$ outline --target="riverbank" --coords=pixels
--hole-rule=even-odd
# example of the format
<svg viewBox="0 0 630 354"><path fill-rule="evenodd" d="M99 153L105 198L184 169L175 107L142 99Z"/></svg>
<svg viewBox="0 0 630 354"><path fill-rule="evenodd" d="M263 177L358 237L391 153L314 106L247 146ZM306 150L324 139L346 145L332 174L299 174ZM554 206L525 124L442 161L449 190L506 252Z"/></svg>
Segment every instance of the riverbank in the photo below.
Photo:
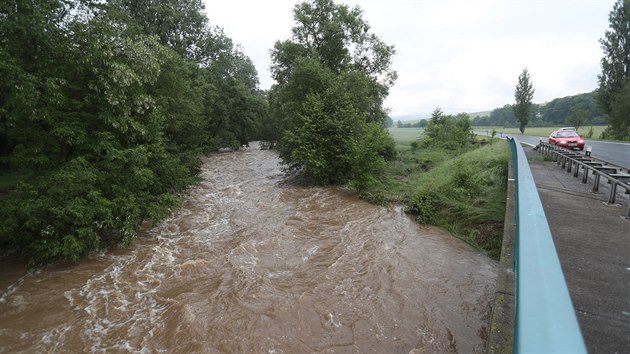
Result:
<svg viewBox="0 0 630 354"><path fill-rule="evenodd" d="M462 153L433 148L419 148L409 135L391 134L397 142L397 157L392 161L388 162L384 170L375 178L378 180L361 193L362 197L375 204L393 204L404 205L407 212L415 216L419 223L439 226L496 260L500 257L505 205L507 170L507 162L509 158L509 148L504 142L497 142Z"/></svg>

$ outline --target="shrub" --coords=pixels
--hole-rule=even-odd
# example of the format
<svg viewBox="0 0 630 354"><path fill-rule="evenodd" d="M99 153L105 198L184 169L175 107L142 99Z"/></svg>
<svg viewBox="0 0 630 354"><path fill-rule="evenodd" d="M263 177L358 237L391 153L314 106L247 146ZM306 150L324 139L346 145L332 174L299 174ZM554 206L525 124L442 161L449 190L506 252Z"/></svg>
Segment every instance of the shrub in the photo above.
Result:
<svg viewBox="0 0 630 354"><path fill-rule="evenodd" d="M474 135L471 130L472 126L469 116L463 113L455 116L444 114L438 107L433 113L424 134L424 137L421 142L423 147L428 148L440 148L453 151L463 151L469 149L474 138Z"/></svg>

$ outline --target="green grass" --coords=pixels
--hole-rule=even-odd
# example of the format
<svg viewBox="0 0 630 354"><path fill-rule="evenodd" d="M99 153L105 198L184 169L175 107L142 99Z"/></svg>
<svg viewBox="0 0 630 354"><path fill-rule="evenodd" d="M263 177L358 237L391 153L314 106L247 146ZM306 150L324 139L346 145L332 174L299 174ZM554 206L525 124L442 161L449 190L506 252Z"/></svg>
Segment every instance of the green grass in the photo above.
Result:
<svg viewBox="0 0 630 354"><path fill-rule="evenodd" d="M548 137L552 132L561 128L562 127L526 127L524 135L540 137ZM521 135L521 134L518 128L489 127L474 127L474 132L492 132L492 129L496 129L497 135L501 133L515 135ZM591 139L596 140L600 137L602 132L606 129L606 126L593 126L593 135ZM586 126L584 127L580 127L578 131L582 134L587 134L591 126Z"/></svg>
<svg viewBox="0 0 630 354"><path fill-rule="evenodd" d="M398 144L406 145L410 145L414 141L418 140L418 139L422 134L425 128L397 128L391 127L393 128L388 128L390 134L396 142Z"/></svg>

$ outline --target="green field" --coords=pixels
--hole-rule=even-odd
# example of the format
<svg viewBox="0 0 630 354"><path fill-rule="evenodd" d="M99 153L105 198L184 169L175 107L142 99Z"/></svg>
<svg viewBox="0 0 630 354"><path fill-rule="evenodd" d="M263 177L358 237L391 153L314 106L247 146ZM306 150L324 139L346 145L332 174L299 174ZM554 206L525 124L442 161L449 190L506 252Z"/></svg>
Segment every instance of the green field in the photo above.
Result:
<svg viewBox="0 0 630 354"><path fill-rule="evenodd" d="M407 145L416 140L422 135L424 128L395 128L391 127L393 128L388 128L390 134L393 138L398 144L403 144Z"/></svg>
<svg viewBox="0 0 630 354"><path fill-rule="evenodd" d="M548 137L553 131L557 130L562 127L526 127L524 135L542 137ZM521 135L518 128L489 127L474 127L475 132L489 132L491 133L494 128L499 136L500 133L515 135ZM606 129L606 126L593 126L593 135L591 139L596 140L600 137L602 132ZM587 134L590 128L590 126L586 127L580 127L578 131L582 134Z"/></svg>

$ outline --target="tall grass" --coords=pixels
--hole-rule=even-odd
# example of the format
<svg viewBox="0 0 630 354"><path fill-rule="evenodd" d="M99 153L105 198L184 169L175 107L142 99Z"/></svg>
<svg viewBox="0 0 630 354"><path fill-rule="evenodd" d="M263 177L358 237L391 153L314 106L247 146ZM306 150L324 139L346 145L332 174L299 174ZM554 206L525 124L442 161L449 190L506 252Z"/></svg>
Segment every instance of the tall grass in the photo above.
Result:
<svg viewBox="0 0 630 354"><path fill-rule="evenodd" d="M395 128L391 127L393 128L388 128L389 133L398 144L405 145L409 145L413 142L418 140L421 136L425 128Z"/></svg>
<svg viewBox="0 0 630 354"><path fill-rule="evenodd" d="M492 258L499 258L502 236L502 226L504 218L506 194L507 161L509 157L509 150L506 144L499 143L474 150L444 162L418 177L412 188L408 205L408 212L414 214L419 222L437 225L445 228L472 245L485 249Z"/></svg>

